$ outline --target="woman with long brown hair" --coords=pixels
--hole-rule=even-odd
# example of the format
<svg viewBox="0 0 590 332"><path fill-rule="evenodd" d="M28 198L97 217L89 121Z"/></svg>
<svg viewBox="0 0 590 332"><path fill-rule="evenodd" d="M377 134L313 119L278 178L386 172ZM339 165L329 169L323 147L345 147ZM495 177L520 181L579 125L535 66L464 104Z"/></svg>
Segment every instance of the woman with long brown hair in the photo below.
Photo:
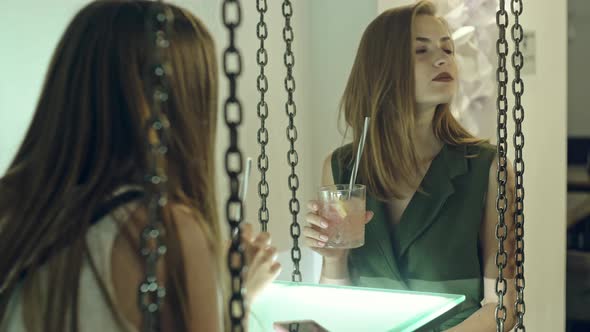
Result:
<svg viewBox="0 0 590 332"><path fill-rule="evenodd" d="M455 62L453 41L446 23L438 17L433 3L421 1L416 4L388 10L372 21L363 34L341 103L341 111L353 133L353 142L335 150L325 161L323 168L323 184L348 184L356 151L362 134L364 117L372 117L359 167L358 182L367 186L367 221L364 246L352 249L326 249L331 221L318 215L319 203L312 200L307 218L309 226L303 230L307 245L324 257L320 282L369 287L444 293L463 294L467 297L455 315L442 322L436 330L463 331L496 331L496 280L498 269L495 260L498 247L496 236L496 204L498 160L495 147L471 135L454 119L449 106L456 92L459 71ZM504 269L505 286L513 284L514 273L513 220L507 213L508 239L504 242L508 260ZM505 327L508 331L514 323L513 306L515 295L514 287L507 287L504 303L507 312ZM513 186L513 170L508 166L507 189Z"/></svg>
<svg viewBox="0 0 590 332"><path fill-rule="evenodd" d="M8 171L0 181L0 331L135 331L142 328L142 315L137 302L137 293L144 274L144 260L140 253L139 235L147 222L147 212L140 199L145 191L144 177L150 168L151 153L147 147L144 124L150 112L142 74L149 58L146 19L153 1L105 0L93 2L81 10L68 26L54 53L31 125ZM171 91L166 114L170 124L165 165L169 202L163 212L167 251L157 266L157 279L167 287L161 314L161 329L165 331L223 331L223 311L227 302L222 291L226 278L225 255L216 208L214 149L217 123L217 67L214 43L206 27L188 11L172 5L163 5L175 16L169 37L170 45L164 55L172 67L168 82ZM247 303L267 284L277 276L280 268L268 234L253 235L250 228L243 230L249 268L245 279Z"/></svg>

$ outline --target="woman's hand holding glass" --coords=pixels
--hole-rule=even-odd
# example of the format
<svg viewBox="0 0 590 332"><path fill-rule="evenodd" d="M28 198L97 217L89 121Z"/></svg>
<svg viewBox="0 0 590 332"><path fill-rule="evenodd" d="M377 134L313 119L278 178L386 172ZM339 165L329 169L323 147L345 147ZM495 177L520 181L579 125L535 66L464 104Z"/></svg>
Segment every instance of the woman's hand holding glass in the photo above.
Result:
<svg viewBox="0 0 590 332"><path fill-rule="evenodd" d="M271 245L271 238L269 232L261 232L255 235L251 224L243 224L241 231L241 237L244 248L246 270L244 270L244 286L246 290L246 297L247 303L251 303L262 291L266 287L278 276L281 270L281 266L277 259L278 254L276 247Z"/></svg>
<svg viewBox="0 0 590 332"><path fill-rule="evenodd" d="M340 261L346 258L350 249L326 248L325 247L329 239L331 225L333 226L335 221L323 217L319 215L320 207L320 202L313 200L308 202L308 212L305 219L308 224L303 229L304 244L322 256L327 261ZM365 214L365 223L367 223L373 218L373 212L367 211Z"/></svg>

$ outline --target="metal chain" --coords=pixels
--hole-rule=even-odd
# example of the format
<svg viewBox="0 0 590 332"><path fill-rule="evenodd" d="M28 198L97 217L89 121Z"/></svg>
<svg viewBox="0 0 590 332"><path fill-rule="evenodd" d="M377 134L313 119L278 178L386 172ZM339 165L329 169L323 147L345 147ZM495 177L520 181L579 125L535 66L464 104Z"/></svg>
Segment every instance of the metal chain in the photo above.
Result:
<svg viewBox="0 0 590 332"><path fill-rule="evenodd" d="M300 328L300 323L290 323L289 326L289 332L299 332Z"/></svg>
<svg viewBox="0 0 590 332"><path fill-rule="evenodd" d="M170 44L168 37L173 23L173 16L171 10L159 1L153 4L148 12L148 17L146 25L153 57L148 64L146 71L146 95L151 97L151 113L146 124L146 132L148 149L154 155L146 178L148 195L146 195L146 202L148 209L148 223L141 233L140 240L141 255L145 258L145 272L144 279L138 288L138 297L139 305L143 315L143 322L142 326L144 331L160 331L159 315L166 292L166 288L157 281L157 260L167 251L163 241L165 234L162 218L162 212L167 203L167 195L166 188L167 176L163 165L167 150L166 139L170 124L165 114L167 102L169 98L169 89L167 78L170 73L170 65L164 57L164 53Z"/></svg>
<svg viewBox="0 0 590 332"><path fill-rule="evenodd" d="M256 55L257 62L260 67L260 72L257 81L257 88L260 94L260 99L257 105L257 113L260 120L260 127L257 134L258 143L260 144L260 154L258 158L258 170L260 171L261 177L258 187L258 191L261 202L259 210L259 220L262 232L266 232L269 219L269 211L267 207L267 198L269 194L269 185L266 179L266 173L269 167L269 159L266 153L266 147L269 137L267 128L265 126L265 121L268 116L268 105L265 100L265 94L268 89L268 80L265 74L265 67L268 62L268 54L265 48L265 41L268 35L268 29L264 17L267 10L267 0L257 0L257 9L260 15L259 21L256 28L257 36L261 43Z"/></svg>
<svg viewBox="0 0 590 332"><path fill-rule="evenodd" d="M513 117L515 124L515 131L513 139L513 143L515 148L515 158L514 162L515 176L515 213L514 217L516 245L516 279L515 283L517 294L517 299L515 305L515 310L517 318L517 322L515 330L522 332L526 331L524 324L525 305L524 296L525 281L524 274L524 262L525 258L524 247L524 199L525 193L523 179L525 165L523 159L524 135L522 131L522 124L524 120L524 109L522 105L522 96L524 92L524 83L521 77L521 70L524 64L524 58L519 46L524 36L524 32L519 20L523 10L522 0L512 0L511 6L511 10L514 16L514 24L511 31L515 47L512 57L512 62L515 77L512 83L512 89L515 99L515 104L513 108Z"/></svg>
<svg viewBox="0 0 590 332"><path fill-rule="evenodd" d="M495 261L498 271L498 275L495 285L495 291L498 298L498 302L495 312L495 316L497 327L497 331L503 332L507 313L504 303L504 299L507 289L507 283L502 271L506 266L508 257L504 247L504 242L507 236L507 227L505 221L505 214L508 202L506 194L507 170L507 114L508 104L506 95L507 91L508 73L506 67L506 59L508 52L508 44L506 40L506 28L508 25L508 15L505 9L505 0L500 0L496 17L496 21L499 31L499 37L497 41L496 48L498 56L498 67L496 75L498 86L497 109L498 109L497 126L497 137L498 169L497 173L498 189L496 207L498 214L498 222L496 226L496 237L498 241L498 250L496 254Z"/></svg>
<svg viewBox="0 0 590 332"><path fill-rule="evenodd" d="M227 258L227 262L230 273L232 293L229 302L229 308L231 323L231 331L241 332L245 330L244 325L245 308L244 299L242 291L243 285L242 271L245 264L245 258L244 249L241 242L241 232L240 225L244 210L244 206L239 194L239 176L242 172L243 164L243 157L238 144L238 129L242 122L242 105L237 95L237 79L241 75L242 67L241 53L236 46L236 30L241 23L241 4L239 0L224 0L222 10L223 23L229 34L229 46L224 50L223 59L223 69L229 84L229 93L224 105L224 119L230 133L230 144L225 155L225 166L230 184L230 194L226 206L226 217L230 226L231 244Z"/></svg>
<svg viewBox="0 0 590 332"><path fill-rule="evenodd" d="M295 58L292 49L292 43L294 39L294 33L291 24L291 20L293 13L292 5L290 0L284 0L282 6L282 11L285 21L285 25L283 29L283 38L286 45L286 49L284 55L284 63L287 69L287 73L284 82L288 97L286 104L285 103L286 112L289 118L289 124L287 128L287 137L290 142L290 149L287 155L288 162L291 167L291 174L288 179L289 188L293 194L289 204L290 211L292 215L292 222L290 227L290 231L293 241L293 246L291 250L291 257L294 265L294 269L292 275L292 281L299 282L303 279L299 267L299 263L301 259L301 251L298 244L298 240L301 232L297 217L300 210L300 204L297 198L297 191L299 187L299 179L296 173L296 167L298 163L298 154L295 148L295 142L297 139L297 129L294 124L296 113L296 105L293 97L296 87L293 75L293 70L295 63Z"/></svg>

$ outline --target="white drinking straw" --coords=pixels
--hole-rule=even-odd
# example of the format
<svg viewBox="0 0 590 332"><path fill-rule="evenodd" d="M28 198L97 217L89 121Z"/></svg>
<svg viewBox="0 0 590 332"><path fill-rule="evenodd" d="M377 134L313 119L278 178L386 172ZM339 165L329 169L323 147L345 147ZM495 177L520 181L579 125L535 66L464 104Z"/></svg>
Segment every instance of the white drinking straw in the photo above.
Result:
<svg viewBox="0 0 590 332"><path fill-rule="evenodd" d="M239 196L242 201L245 201L246 198L249 181L249 179L251 172L252 159L251 158L247 158L245 169L240 186L240 191Z"/></svg>
<svg viewBox="0 0 590 332"><path fill-rule="evenodd" d="M349 190L349 199L352 193L353 187L355 183L357 175L360 159L363 152L366 139L366 135L368 130L369 125L370 117L365 117L364 125L362 134L360 138L359 144L357 149L357 153L353 168L350 179Z"/></svg>
<svg viewBox="0 0 590 332"><path fill-rule="evenodd" d="M245 170L241 178L239 193L239 197L242 202L242 204L244 204L246 197L248 189L249 182L249 178L251 173L252 158L247 158L246 164L245 166ZM236 211L235 219L239 219L241 216L241 209L239 206ZM237 233L237 229L232 235L235 236Z"/></svg>

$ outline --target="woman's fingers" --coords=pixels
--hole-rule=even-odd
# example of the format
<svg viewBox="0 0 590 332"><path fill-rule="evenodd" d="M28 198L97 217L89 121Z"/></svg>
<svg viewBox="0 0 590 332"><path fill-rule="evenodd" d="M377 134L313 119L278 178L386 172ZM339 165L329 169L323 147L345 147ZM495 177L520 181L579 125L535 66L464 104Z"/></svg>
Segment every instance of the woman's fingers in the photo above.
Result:
<svg viewBox="0 0 590 332"><path fill-rule="evenodd" d="M366 211L365 218L365 223L368 223L374 216L374 212L370 211Z"/></svg>
<svg viewBox="0 0 590 332"><path fill-rule="evenodd" d="M244 281L247 290L246 295L250 301L257 297L260 292L271 282L278 277L281 270L281 264L277 261L278 255L276 247L265 247L264 249L258 250L251 261L249 262Z"/></svg>
<svg viewBox="0 0 590 332"><path fill-rule="evenodd" d="M307 226L305 226L303 232L304 237L313 239L319 241L325 242L328 241L328 235L315 228Z"/></svg>
<svg viewBox="0 0 590 332"><path fill-rule="evenodd" d="M246 259L249 264L252 264L257 254L264 249L269 248L271 241L270 234L266 232L261 232L252 240L247 240L243 238L244 242L243 242L245 250Z"/></svg>
<svg viewBox="0 0 590 332"><path fill-rule="evenodd" d="M328 228L329 224L328 220L314 213L309 213L307 214L305 219L308 223L324 229Z"/></svg>
<svg viewBox="0 0 590 332"><path fill-rule="evenodd" d="M258 262L263 268L265 270L269 273L272 279L276 278L280 272L281 268L281 264L277 261L278 257L278 250L274 247L270 247L265 250L261 251L259 255L261 260ZM265 267L268 266L268 268Z"/></svg>
<svg viewBox="0 0 590 332"><path fill-rule="evenodd" d="M231 244L231 240L227 239L229 240L225 240L223 248L224 251L222 252L227 253L229 251Z"/></svg>
<svg viewBox="0 0 590 332"><path fill-rule="evenodd" d="M252 224L248 223L244 223L241 225L241 229L242 239L246 240L250 242L254 240L253 229L253 228Z"/></svg>
<svg viewBox="0 0 590 332"><path fill-rule="evenodd" d="M318 201L312 200L307 202L309 203L307 204L308 208L311 212L317 213L318 210L319 212L319 205Z"/></svg>
<svg viewBox="0 0 590 332"><path fill-rule="evenodd" d="M261 248L265 247L270 246L271 242L271 238L269 233L267 232L260 232L252 242L254 246Z"/></svg>
<svg viewBox="0 0 590 332"><path fill-rule="evenodd" d="M281 265L280 262L277 261L273 263L270 270L272 273L276 273L277 275L279 274L281 269Z"/></svg>
<svg viewBox="0 0 590 332"><path fill-rule="evenodd" d="M259 250L256 254L253 260L251 265L252 267L257 266L261 266L265 265L265 264L269 266L273 263L276 262L277 256L278 258L277 249L274 247L268 247L263 250Z"/></svg>
<svg viewBox="0 0 590 332"><path fill-rule="evenodd" d="M317 248L324 248L326 244L325 242L310 238L304 238L304 245L312 249Z"/></svg>
<svg viewBox="0 0 590 332"><path fill-rule="evenodd" d="M328 237L326 234L322 233L320 229L314 226L305 226L303 230L303 244L308 247L312 249L317 248L321 248L325 247L327 240L328 242Z"/></svg>

